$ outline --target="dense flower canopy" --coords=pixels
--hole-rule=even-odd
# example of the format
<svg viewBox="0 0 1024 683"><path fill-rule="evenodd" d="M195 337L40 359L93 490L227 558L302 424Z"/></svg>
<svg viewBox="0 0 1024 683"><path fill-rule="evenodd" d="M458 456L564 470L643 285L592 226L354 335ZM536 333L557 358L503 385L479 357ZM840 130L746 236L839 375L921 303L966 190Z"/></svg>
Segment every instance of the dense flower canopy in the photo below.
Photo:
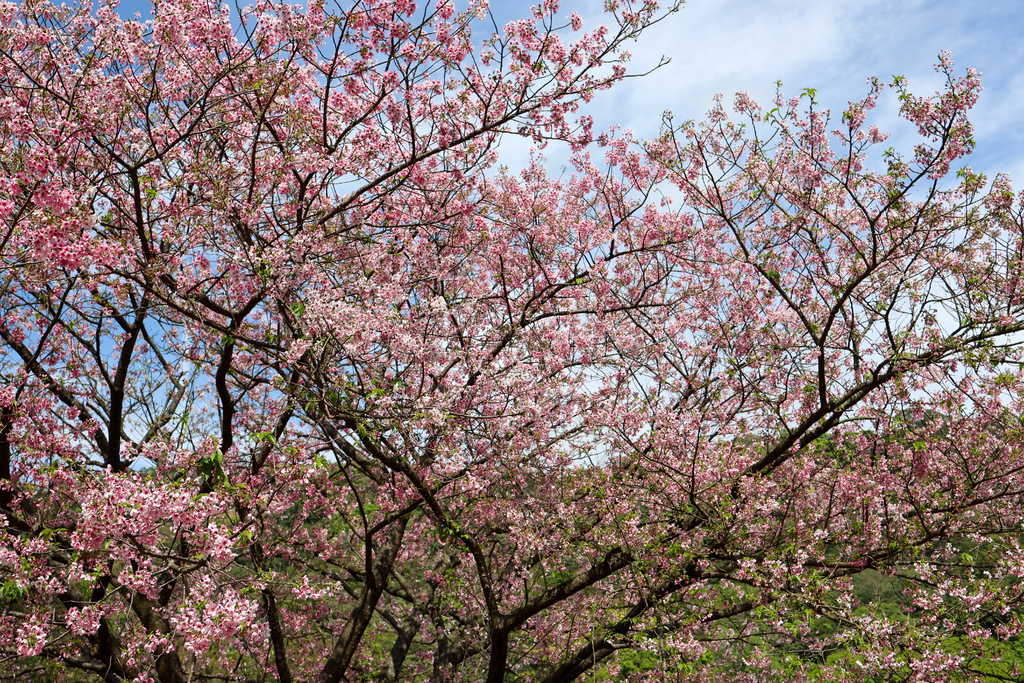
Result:
<svg viewBox="0 0 1024 683"><path fill-rule="evenodd" d="M335 7L257 3L234 12L204 0L160 0L148 22L121 20L112 9L27 2L0 5L0 481L0 676L11 680L212 681L733 680L972 680L1013 675L1024 575L1021 425L1024 223L1009 181L958 169L973 145L968 114L981 85L942 56L943 92L918 98L904 81L873 82L866 97L834 117L806 93L764 109L744 95L649 141L595 130L579 107L626 75L624 47L666 12L651 2L606 2L608 27L590 27L546 1L527 18L497 27L486 5L371 0ZM538 156L520 173L498 166L497 145L507 135L567 143L572 167L555 179ZM878 97L897 96L921 143L901 155L867 119ZM870 583L888 600L861 601Z"/></svg>

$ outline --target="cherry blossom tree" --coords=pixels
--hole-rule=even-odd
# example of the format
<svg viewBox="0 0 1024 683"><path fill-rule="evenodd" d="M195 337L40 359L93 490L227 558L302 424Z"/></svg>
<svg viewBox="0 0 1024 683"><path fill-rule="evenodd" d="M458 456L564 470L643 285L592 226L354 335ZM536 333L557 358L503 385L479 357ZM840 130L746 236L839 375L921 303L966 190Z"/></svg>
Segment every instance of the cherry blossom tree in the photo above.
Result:
<svg viewBox="0 0 1024 683"><path fill-rule="evenodd" d="M1022 205L1005 178L951 170L973 146L967 114L981 86L942 58L947 87L929 98L876 82L835 121L809 97L777 100L767 113L746 97L647 141L596 131L580 107L625 76L626 44L664 14L652 2L607 2L609 28L591 28L546 1L529 18L497 27L485 5L371 0L332 9L261 2L233 13L202 0L160 0L149 22L120 20L112 5L71 7L34 0L0 5L0 255L0 481L0 675L16 680L215 681L694 680L976 680L1015 672L995 661L1021 630L1022 524ZM498 167L497 144L508 135L567 144L573 169L553 179L538 155L521 173ZM883 94L894 91L922 142L902 157L865 118ZM895 610L856 602L856 583L868 576L898 596Z"/></svg>

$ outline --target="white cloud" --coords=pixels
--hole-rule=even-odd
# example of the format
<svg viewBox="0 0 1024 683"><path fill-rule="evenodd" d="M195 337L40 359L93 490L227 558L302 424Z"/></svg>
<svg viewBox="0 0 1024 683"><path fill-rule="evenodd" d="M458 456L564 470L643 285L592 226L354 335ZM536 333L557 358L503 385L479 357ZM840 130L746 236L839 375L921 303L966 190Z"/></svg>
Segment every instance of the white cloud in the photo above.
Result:
<svg viewBox="0 0 1024 683"><path fill-rule="evenodd" d="M771 101L777 80L784 81L783 92L792 96L808 86L817 89L819 100L838 114L848 102L865 96L869 75L888 80L895 74L908 76L912 91L924 95L942 87L942 78L932 70L940 49L952 52L959 69L970 65L982 71L985 90L973 114L979 146L970 165L990 172L1005 171L1024 179L1024 132L1018 132L1024 94L1024 44L1018 40L1024 25L1024 3L951 0L862 0L856 3L834 0L693 0L648 33L632 48L634 69L642 70L655 65L664 54L672 63L645 78L634 80L598 97L592 112L602 125L618 123L643 135L654 135L666 108L682 119L703 117L716 93L724 93L728 102L736 91L746 91L762 102ZM895 127L896 98L880 103L876 121L884 128ZM601 21L598 1L564 6L565 11L579 10L591 26Z"/></svg>

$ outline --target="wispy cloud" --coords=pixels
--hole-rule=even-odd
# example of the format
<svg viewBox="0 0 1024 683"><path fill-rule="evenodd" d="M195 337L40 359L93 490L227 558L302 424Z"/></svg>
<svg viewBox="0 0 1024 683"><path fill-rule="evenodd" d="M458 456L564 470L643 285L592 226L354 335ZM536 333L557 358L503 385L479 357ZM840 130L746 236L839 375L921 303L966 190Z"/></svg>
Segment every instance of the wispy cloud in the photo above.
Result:
<svg viewBox="0 0 1024 683"><path fill-rule="evenodd" d="M642 38L632 49L634 67L641 70L656 64L664 54L672 62L646 78L635 80L599 97L592 111L602 125L617 123L648 136L656 132L663 110L671 110L680 118L700 118L710 106L715 93L724 93L728 101L736 91L746 91L764 103L773 98L776 80L784 81L783 92L794 95L807 86L817 89L820 102L837 112L867 92L865 81L871 75L887 80L894 74L906 75L914 92L925 94L941 87L941 79L932 68L941 49L952 52L958 67L972 66L982 71L985 90L974 112L978 149L970 161L973 167L992 172L1007 171L1024 181L1024 133L1021 122L1024 105L1024 43L1018 39L1024 26L1024 3L944 0L864 0L854 3L831 0L693 0ZM877 114L882 125L894 126L896 107L892 100L880 104ZM572 6L594 24L600 21L600 3L590 2Z"/></svg>

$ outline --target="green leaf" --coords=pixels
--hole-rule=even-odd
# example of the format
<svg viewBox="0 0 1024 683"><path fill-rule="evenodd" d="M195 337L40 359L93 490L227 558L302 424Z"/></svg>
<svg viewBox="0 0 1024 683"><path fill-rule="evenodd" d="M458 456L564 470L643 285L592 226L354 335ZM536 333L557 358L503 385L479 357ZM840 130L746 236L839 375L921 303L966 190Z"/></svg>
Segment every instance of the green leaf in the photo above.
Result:
<svg viewBox="0 0 1024 683"><path fill-rule="evenodd" d="M27 590L23 588L13 580L9 580L0 585L0 598L11 601L19 601L25 599L28 595Z"/></svg>
<svg viewBox="0 0 1024 683"><path fill-rule="evenodd" d="M224 483L227 478L223 466L223 453L218 449L211 455L200 459L196 471L212 485L219 485Z"/></svg>
<svg viewBox="0 0 1024 683"><path fill-rule="evenodd" d="M274 433L269 431L267 432L258 432L253 434L253 438L259 443L268 443L275 446L277 442Z"/></svg>

